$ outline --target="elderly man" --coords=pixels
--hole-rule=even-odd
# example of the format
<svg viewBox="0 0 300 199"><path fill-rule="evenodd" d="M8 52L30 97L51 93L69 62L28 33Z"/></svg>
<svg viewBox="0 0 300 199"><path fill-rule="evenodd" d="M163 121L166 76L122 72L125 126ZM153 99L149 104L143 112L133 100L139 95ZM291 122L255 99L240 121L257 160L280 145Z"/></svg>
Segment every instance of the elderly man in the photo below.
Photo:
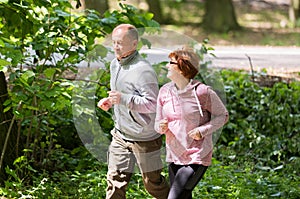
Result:
<svg viewBox="0 0 300 199"><path fill-rule="evenodd" d="M104 99L99 102L98 106L106 110L113 106L114 114L115 128L111 131L112 137L112 141L109 148L107 181L108 185L106 195L107 199L113 198L118 199L126 198L126 190L136 164L139 168L142 174L143 182L146 189L152 196L158 199L163 199L167 198L169 190L169 186L165 179L161 174L162 164L160 149L162 145L162 140L161 135L154 130L154 125L157 97L159 88L156 74L149 62L140 56L137 50L138 39L138 32L136 28L129 24L122 24L113 29L112 36L113 46L116 58L111 63L110 69L111 77L110 81L111 91L109 91L109 97Z"/></svg>

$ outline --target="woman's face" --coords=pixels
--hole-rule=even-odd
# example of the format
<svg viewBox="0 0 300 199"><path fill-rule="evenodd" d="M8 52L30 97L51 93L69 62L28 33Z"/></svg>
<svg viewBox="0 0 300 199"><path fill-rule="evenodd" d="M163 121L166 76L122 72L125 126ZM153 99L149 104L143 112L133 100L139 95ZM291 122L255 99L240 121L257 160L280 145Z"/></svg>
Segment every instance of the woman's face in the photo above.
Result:
<svg viewBox="0 0 300 199"><path fill-rule="evenodd" d="M179 78L183 78L183 74L182 76L180 69L178 68L177 61L176 62L175 58L171 58L170 62L166 65L167 70L168 68L167 78L168 78L174 81L175 80Z"/></svg>

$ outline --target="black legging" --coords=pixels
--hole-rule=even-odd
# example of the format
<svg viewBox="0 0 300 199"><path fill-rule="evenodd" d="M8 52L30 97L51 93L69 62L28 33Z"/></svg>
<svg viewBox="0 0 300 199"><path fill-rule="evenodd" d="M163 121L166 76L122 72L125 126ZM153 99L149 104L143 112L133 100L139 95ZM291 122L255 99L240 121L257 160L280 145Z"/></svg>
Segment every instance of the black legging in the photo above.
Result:
<svg viewBox="0 0 300 199"><path fill-rule="evenodd" d="M195 187L201 179L203 176L207 168L207 166L200 165L196 164L186 165L175 165L174 163L170 163L172 164L169 164L169 175L171 187L169 192L168 199L192 199L192 192Z"/></svg>

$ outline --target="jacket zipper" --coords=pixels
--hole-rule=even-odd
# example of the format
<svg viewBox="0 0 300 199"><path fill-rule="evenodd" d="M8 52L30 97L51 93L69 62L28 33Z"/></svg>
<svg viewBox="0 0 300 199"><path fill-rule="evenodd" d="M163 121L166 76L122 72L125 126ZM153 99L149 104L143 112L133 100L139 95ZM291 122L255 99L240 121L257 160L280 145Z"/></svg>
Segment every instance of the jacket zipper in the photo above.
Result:
<svg viewBox="0 0 300 199"><path fill-rule="evenodd" d="M119 66L118 64L118 69L116 75L114 83L115 83L115 90L117 90L117 79L118 79L121 68L120 64Z"/></svg>

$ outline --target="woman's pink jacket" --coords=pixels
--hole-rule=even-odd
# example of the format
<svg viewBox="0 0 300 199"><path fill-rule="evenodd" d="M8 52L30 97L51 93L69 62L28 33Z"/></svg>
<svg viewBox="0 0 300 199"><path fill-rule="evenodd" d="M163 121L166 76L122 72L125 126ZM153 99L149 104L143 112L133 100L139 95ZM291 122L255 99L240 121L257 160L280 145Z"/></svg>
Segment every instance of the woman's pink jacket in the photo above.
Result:
<svg viewBox="0 0 300 199"><path fill-rule="evenodd" d="M219 137L220 129L228 120L229 116L226 107L216 93L208 86L196 80L191 80L184 90L178 90L176 87L174 82L170 82L162 86L160 89L157 102L157 110L155 122L155 130L161 134L166 134L166 150L167 152L166 161L181 165L194 164L201 164L208 167L211 163L213 148L213 138L214 136L214 141ZM203 138L197 141L189 137L187 133L197 127ZM159 132L159 124L162 119L167 119L168 123L168 129L164 132Z"/></svg>

